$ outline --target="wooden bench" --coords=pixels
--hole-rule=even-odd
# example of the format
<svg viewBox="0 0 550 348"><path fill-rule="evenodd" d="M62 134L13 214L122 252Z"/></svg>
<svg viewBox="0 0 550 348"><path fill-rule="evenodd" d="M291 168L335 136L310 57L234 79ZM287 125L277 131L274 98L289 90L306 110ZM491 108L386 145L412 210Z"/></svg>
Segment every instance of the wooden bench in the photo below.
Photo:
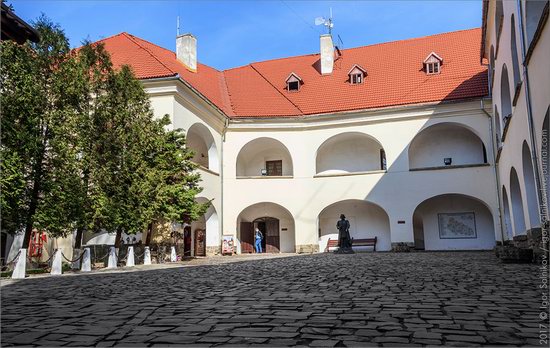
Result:
<svg viewBox="0 0 550 348"><path fill-rule="evenodd" d="M338 247L338 239L330 239L329 237L326 248L325 247L325 252L329 252L329 248L333 248Z"/></svg>
<svg viewBox="0 0 550 348"><path fill-rule="evenodd" d="M373 237L375 238L361 239L356 239L352 238L352 249L353 247L362 246L370 246L374 247L373 251L376 251L376 247L377 237ZM329 238L327 245L325 249L325 252L329 252L329 248L333 248L338 247L338 239L331 239Z"/></svg>
<svg viewBox="0 0 550 348"><path fill-rule="evenodd" d="M352 238L352 249L353 247L362 246L374 246L373 251L376 251L376 247L377 237L373 237L375 238L360 239L356 239Z"/></svg>

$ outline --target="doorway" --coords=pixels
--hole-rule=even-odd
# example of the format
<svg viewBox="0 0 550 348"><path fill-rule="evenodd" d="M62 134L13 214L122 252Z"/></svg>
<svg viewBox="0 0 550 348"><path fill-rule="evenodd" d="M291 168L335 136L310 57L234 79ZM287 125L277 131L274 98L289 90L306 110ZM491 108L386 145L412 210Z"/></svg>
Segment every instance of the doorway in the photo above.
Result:
<svg viewBox="0 0 550 348"><path fill-rule="evenodd" d="M279 220L271 217L263 217L254 220L253 222L241 222L240 238L241 240L241 253L254 253L255 237L254 232L257 227L262 233L264 237L262 240L262 249L264 253L280 253L280 243Z"/></svg>
<svg viewBox="0 0 550 348"><path fill-rule="evenodd" d="M280 253L280 243L279 220L271 217L263 217L257 219L253 221L254 229L258 228L262 233L264 237L262 240L262 250L267 253Z"/></svg>

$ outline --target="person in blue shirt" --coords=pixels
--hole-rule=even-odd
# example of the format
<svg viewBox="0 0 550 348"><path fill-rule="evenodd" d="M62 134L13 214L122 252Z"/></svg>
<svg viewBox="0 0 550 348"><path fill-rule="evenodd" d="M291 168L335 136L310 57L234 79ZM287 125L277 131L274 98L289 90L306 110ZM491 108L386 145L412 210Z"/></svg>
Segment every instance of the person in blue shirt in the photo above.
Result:
<svg viewBox="0 0 550 348"><path fill-rule="evenodd" d="M257 227L255 230L255 247L256 253L262 253L262 242L263 236L261 232Z"/></svg>

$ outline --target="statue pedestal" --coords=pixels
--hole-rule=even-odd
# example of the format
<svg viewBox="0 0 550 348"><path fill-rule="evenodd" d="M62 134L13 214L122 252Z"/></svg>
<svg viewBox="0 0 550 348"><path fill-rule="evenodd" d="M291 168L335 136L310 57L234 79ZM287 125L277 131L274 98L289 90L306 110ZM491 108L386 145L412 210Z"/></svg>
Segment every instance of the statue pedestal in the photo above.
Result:
<svg viewBox="0 0 550 348"><path fill-rule="evenodd" d="M338 248L338 249L334 251L334 253L339 254L353 254L355 253L351 247L347 247L345 248Z"/></svg>

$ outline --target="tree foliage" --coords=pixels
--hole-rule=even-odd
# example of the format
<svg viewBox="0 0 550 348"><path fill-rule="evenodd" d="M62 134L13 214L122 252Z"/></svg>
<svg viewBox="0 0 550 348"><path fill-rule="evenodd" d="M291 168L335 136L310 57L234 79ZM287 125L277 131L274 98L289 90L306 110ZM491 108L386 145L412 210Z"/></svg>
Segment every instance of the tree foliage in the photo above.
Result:
<svg viewBox="0 0 550 348"><path fill-rule="evenodd" d="M198 219L209 205L195 203L195 196L202 190L199 186L200 176L194 172L195 166L190 160L193 154L185 145L185 138L180 130L170 130L169 118L155 119L147 95L128 65L115 69L103 45L87 43L78 50L71 50L63 31L43 16L34 24L42 39L36 44L18 45L12 42L2 42L0 77L2 85L1 189L2 229L12 233L25 230L24 246L28 245L30 234L34 228L45 230L52 236L65 236L77 229L77 247L83 231L113 231L131 233L143 231L150 224L161 220L187 222Z"/></svg>

